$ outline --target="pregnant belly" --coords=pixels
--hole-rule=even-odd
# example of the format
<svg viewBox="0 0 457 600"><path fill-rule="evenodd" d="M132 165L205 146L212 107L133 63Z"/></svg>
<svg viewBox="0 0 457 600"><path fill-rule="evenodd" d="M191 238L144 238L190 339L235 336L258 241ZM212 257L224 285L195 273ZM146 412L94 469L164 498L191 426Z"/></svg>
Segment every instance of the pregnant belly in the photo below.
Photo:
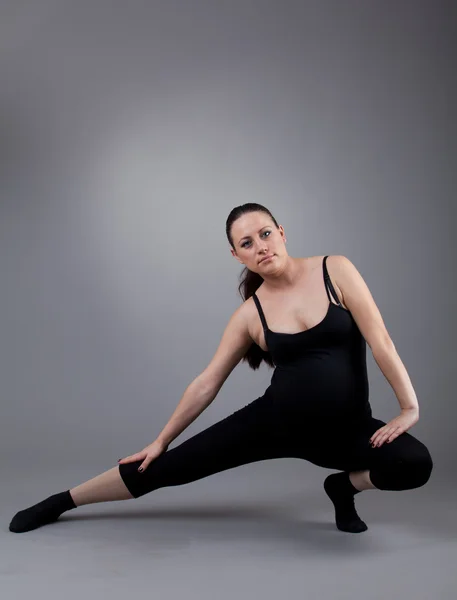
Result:
<svg viewBox="0 0 457 600"><path fill-rule="evenodd" d="M293 417L319 416L331 419L343 418L350 415L356 408L359 402L357 380L353 372L349 369L332 369L331 372L317 368L315 369L303 369L293 372L276 372L271 384L267 391L268 395L273 399L280 412L288 414Z"/></svg>

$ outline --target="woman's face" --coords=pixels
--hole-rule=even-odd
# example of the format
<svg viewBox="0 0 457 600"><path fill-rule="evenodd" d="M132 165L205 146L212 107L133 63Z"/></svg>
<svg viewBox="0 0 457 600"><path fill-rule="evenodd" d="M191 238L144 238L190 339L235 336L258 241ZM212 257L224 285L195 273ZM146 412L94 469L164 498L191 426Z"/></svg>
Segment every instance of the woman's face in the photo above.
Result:
<svg viewBox="0 0 457 600"><path fill-rule="evenodd" d="M279 230L269 216L265 212L258 211L244 214L233 223L231 233L235 250L231 249L232 255L250 270L260 274L274 272L285 261L287 254L285 247L285 236L283 227L279 224ZM272 258L259 262L267 256L272 256Z"/></svg>

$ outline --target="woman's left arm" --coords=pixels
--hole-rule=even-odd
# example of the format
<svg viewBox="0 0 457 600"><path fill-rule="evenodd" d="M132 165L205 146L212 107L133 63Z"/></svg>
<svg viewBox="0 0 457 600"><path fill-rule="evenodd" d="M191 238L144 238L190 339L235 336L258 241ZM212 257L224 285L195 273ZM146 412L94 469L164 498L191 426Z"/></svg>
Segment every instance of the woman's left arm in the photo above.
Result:
<svg viewBox="0 0 457 600"><path fill-rule="evenodd" d="M334 279L342 294L344 304L350 311L361 333L370 347L376 362L393 389L401 409L401 414L375 433L370 440L376 446L380 446L386 440L390 442L415 424L419 418L419 407L417 398L409 376L405 367L398 354L386 328L379 310L367 285L358 271L349 259L341 255L331 256L331 267L334 272Z"/></svg>

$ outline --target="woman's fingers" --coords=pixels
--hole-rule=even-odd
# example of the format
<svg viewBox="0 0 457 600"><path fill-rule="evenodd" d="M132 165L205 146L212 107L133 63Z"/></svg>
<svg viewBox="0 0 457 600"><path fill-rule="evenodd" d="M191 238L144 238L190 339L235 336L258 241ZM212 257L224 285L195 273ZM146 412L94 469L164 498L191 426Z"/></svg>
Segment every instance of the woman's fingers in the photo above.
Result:
<svg viewBox="0 0 457 600"><path fill-rule="evenodd" d="M149 454L151 455L146 455L146 457L145 459L138 469L139 472L144 472L147 468L151 462L157 458L157 454Z"/></svg>
<svg viewBox="0 0 457 600"><path fill-rule="evenodd" d="M123 464L143 460L142 464L139 466L138 471L142 472L147 469L150 463L168 449L168 445L164 446L163 443L156 440L151 444L143 449L143 450L132 455L119 460L118 463Z"/></svg>
<svg viewBox="0 0 457 600"><path fill-rule="evenodd" d="M144 452L138 452L138 453L128 456L119 460L118 462L119 464L123 464L137 461L142 459L146 456Z"/></svg>
<svg viewBox="0 0 457 600"><path fill-rule="evenodd" d="M383 426L383 427L376 431L376 433L371 437L370 441L373 447L376 447L380 441L385 431L387 426Z"/></svg>
<svg viewBox="0 0 457 600"><path fill-rule="evenodd" d="M373 447L380 447L387 439L389 444L392 440L392 436L394 435L398 428L387 425L377 431L370 440Z"/></svg>
<svg viewBox="0 0 457 600"><path fill-rule="evenodd" d="M148 457L140 466L138 469L139 472L143 472L145 471L152 460L152 457Z"/></svg>

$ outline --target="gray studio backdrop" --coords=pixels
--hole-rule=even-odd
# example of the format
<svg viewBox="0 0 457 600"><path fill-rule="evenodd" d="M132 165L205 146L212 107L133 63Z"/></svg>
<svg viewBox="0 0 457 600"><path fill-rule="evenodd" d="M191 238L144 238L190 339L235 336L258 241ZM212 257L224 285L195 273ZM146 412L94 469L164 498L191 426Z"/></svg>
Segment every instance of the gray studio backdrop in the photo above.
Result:
<svg viewBox="0 0 457 600"><path fill-rule="evenodd" d="M115 465L118 458L142 449L160 433L189 383L208 365L231 315L241 301L236 288L241 267L230 255L224 223L232 207L252 201L266 205L285 228L291 256L342 254L351 259L367 282L416 390L421 410L420 422L410 431L428 446L435 461L435 475L455 476L456 369L454 200L456 164L454 50L452 3L399 1L259 1L59 2L2 2L0 24L0 127L1 131L0 296L1 463L5 472L81 469L76 480L60 479L68 487ZM240 363L209 408L173 442L173 446L258 397L268 385L273 372L264 365L257 373ZM387 421L399 413L396 397L367 348L373 415ZM250 473L265 467L280 484L286 461L240 467ZM24 482L22 502L38 501Z"/></svg>

